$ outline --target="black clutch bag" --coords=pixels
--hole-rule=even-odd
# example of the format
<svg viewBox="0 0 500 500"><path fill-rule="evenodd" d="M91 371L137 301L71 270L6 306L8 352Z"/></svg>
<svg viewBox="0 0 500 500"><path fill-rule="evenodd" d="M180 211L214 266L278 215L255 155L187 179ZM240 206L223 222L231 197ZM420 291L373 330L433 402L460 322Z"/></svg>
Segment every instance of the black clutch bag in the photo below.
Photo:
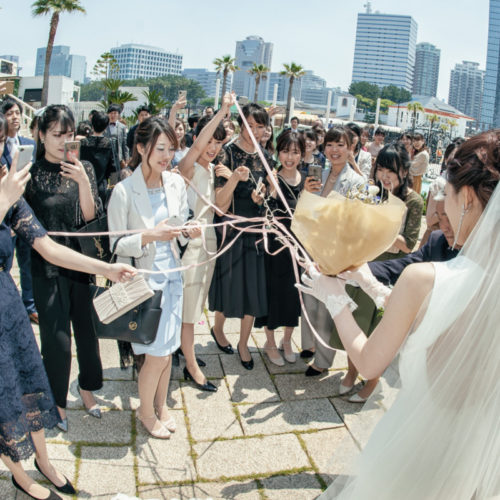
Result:
<svg viewBox="0 0 500 500"><path fill-rule="evenodd" d="M81 251L84 255L103 261L109 262L111 258L111 254L109 246L109 236L97 236L79 237L78 239ZM79 233L87 233L108 232L107 216L105 214L101 214L95 219L86 224L77 231Z"/></svg>
<svg viewBox="0 0 500 500"><path fill-rule="evenodd" d="M105 324L101 322L94 307L92 307L92 321L97 338L106 339L112 339L122 341L147 345L153 343L156 337L162 311L161 306L162 290L154 290L154 295L148 299L122 315L110 323ZM108 288L91 285L91 290L95 297L106 291Z"/></svg>

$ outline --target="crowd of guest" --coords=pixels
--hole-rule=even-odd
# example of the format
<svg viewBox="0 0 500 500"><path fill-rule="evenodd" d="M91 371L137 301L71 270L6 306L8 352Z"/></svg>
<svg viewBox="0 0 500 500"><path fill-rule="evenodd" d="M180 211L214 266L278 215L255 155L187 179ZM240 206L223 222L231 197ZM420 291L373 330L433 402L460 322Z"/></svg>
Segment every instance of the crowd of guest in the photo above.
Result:
<svg viewBox="0 0 500 500"><path fill-rule="evenodd" d="M296 116L276 137L271 121L272 113L254 102L243 106L243 116L231 117L234 96L227 94L219 110L207 107L201 115L191 115L185 123L178 114L187 105L184 95L173 106L168 117L152 116L147 105L137 109L137 123L128 130L121 120L121 107L113 104L105 112L93 111L86 122L76 123L71 111L64 105L49 105L33 121L33 140L19 136L23 104L8 98L2 102L0 118L3 176L12 168L20 145L33 145L33 163L23 196L41 228L57 232L76 232L85 223L106 212L110 231L142 230L119 238L109 238L120 263L155 272L148 279L151 289L162 291L162 313L155 341L151 345L131 344L137 366L140 404L136 416L154 438L168 439L177 426L166 405L173 358L185 357L184 378L201 390L215 392L218 388L203 374L204 361L195 356L194 325L201 319L206 302L215 315L210 333L222 354L239 356L243 368L252 370L255 363L248 345L252 328L265 328L264 355L278 367L296 361L291 335L300 324L301 358L311 360L304 376L319 376L331 367L336 349L343 349L332 319L323 303L308 294L300 302L292 256L275 234L263 241L261 232L252 231L252 220L272 215L281 219L289 232L292 214L303 191L326 197L333 192L345 195L351 188L371 182L403 201L407 209L394 245L370 264L373 273L385 279L392 272L394 259L408 264L419 237L424 201L420 195L422 178L430 162L423 135L403 134L398 141L385 144L385 131L377 127L370 142L370 132L354 123L325 129L321 121L304 128ZM58 417L55 421L62 431L68 431L66 404L70 376L72 335L77 347L78 391L89 414L100 419L102 414L93 394L103 383L99 346L91 320L91 267L70 270L30 248L34 241L14 237L2 268L9 271L15 248L21 275L22 302L30 320L39 324L43 364ZM372 299L357 286L347 290L358 306L354 317L368 335L380 321L380 312ZM448 243L450 235L438 192L429 197L428 227L441 228ZM240 336L234 350L223 329L227 317L240 319ZM339 388L340 395L351 392L359 374L350 359L348 371ZM349 395L352 402L365 402L377 385L377 379L367 381L359 393ZM82 252L76 237L55 237L57 243L76 252ZM65 142L80 140L80 155L65 156ZM429 231L429 240L419 251L419 259L436 239ZM51 481L59 488L64 480L50 470ZM240 221L237 226L226 224L235 216ZM269 175L261 158L267 161L273 172ZM444 156L448 162L458 143ZM277 329L284 329L282 338L277 339ZM0 439L0 454L6 455Z"/></svg>

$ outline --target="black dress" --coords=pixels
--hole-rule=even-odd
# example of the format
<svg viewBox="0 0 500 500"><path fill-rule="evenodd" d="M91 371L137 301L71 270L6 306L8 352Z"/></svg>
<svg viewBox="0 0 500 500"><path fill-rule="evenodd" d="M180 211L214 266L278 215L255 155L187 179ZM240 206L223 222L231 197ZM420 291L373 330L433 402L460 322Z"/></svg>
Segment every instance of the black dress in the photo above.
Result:
<svg viewBox="0 0 500 500"><path fill-rule="evenodd" d="M242 318L246 315L257 317L267 314L267 302L264 251L262 243L257 243L263 236L257 233L243 233L229 249L217 259L213 277L209 292L209 310L222 312L228 318ZM222 163L233 170L240 166L247 166L251 173L249 180L245 182L239 182L233 194L233 199L228 212L237 215L249 218L263 216L263 209L252 201L251 194L260 178L265 179L267 174L257 153L250 154L242 150L235 143L231 143L226 149ZM239 231L230 229L223 243L224 247L235 238ZM215 189L225 186L226 179L222 177L216 177L215 182ZM219 247L221 242L221 232L217 232ZM270 165L273 160L269 159Z"/></svg>
<svg viewBox="0 0 500 500"><path fill-rule="evenodd" d="M33 453L34 447L29 433L38 431L44 428L53 428L60 420L59 416L29 319L17 288L11 276L4 268L12 253L11 228L28 244L32 245L35 239L43 236L47 233L35 217L26 202L22 198L9 211L0 226L0 298L1 302L0 317L0 455L8 456L15 462L26 459Z"/></svg>
<svg viewBox="0 0 500 500"><path fill-rule="evenodd" d="M257 317L255 321L255 327L260 328L265 326L272 330L282 326L287 327L296 327L301 313L299 294L295 286L296 280L291 255L288 248L275 255L265 254L266 269L268 310L267 316ZM278 176L279 186L290 208L294 212L300 194L304 187L305 175L301 173L301 182L296 186L292 186ZM272 198L268 202L273 212L274 216L280 218L280 222L290 230L291 219L279 195L276 199ZM272 254L284 246L273 233L269 239L269 250Z"/></svg>

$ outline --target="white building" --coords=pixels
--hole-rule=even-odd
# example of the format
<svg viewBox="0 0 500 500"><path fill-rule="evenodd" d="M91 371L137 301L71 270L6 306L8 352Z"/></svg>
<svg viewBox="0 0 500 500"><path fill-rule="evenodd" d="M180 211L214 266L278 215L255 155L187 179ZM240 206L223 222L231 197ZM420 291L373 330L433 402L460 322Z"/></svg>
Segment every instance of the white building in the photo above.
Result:
<svg viewBox="0 0 500 500"><path fill-rule="evenodd" d="M414 96L411 102L419 102L425 110L422 112L417 112L415 129L421 132L427 132L430 128L429 116L434 115L438 116L439 120L433 126L433 130L438 130L441 125L445 125L450 129L451 137L465 137L467 128L467 122L474 121L474 118L466 115L445 102L440 100L435 97L421 96ZM410 130L413 126L413 113L407 109L408 102L397 105L393 105L389 107L387 121L387 126L398 127L404 130ZM449 121L454 121L458 124L451 129Z"/></svg>
<svg viewBox="0 0 500 500"><path fill-rule="evenodd" d="M79 99L80 87L76 85L72 79L64 76L49 76L48 105L55 104L62 104L66 105ZM21 77L19 89L19 97L25 102L36 108L40 106L41 102L41 97L43 85L43 76L31 76L29 77Z"/></svg>
<svg viewBox="0 0 500 500"><path fill-rule="evenodd" d="M145 78L149 78L168 75L181 75L182 67L182 55L169 52L161 48L137 44L126 44L110 49L110 53L115 57L119 67L118 78L125 80L130 79Z"/></svg>

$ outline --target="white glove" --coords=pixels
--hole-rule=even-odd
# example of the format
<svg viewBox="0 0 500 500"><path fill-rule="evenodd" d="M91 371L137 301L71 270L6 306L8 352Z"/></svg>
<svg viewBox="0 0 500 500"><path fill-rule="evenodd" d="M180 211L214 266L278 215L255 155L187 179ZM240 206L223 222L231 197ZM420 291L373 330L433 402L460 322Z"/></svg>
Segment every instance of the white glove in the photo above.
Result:
<svg viewBox="0 0 500 500"><path fill-rule="evenodd" d="M367 264L365 264L352 271L346 271L339 274L339 277L345 279L347 284L361 287L364 292L373 300L377 308L381 308L385 307L387 300L391 293L392 289L382 284L375 278Z"/></svg>
<svg viewBox="0 0 500 500"><path fill-rule="evenodd" d="M333 318L334 318L343 310L345 306L348 306L351 312L355 310L357 306L353 300L349 297L345 291L344 285L345 283L335 277L326 276L320 273L314 266L310 266L308 270L309 277L305 272L301 278L306 286L299 284L294 285L301 291L311 295L323 302Z"/></svg>

